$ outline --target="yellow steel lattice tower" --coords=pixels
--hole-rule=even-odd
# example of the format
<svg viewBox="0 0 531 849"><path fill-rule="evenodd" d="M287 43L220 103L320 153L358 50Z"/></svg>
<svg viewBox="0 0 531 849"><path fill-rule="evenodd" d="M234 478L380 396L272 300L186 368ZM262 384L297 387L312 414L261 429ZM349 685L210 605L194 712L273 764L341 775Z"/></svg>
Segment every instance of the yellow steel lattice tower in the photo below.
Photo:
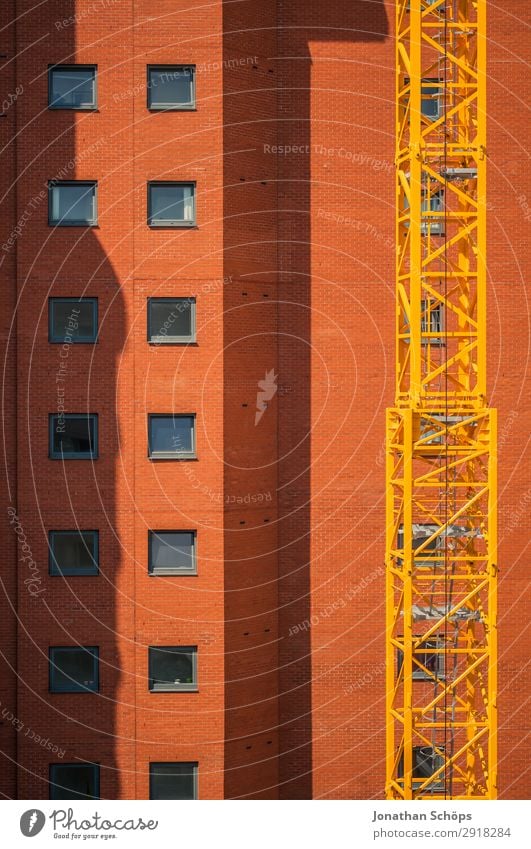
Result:
<svg viewBox="0 0 531 849"><path fill-rule="evenodd" d="M397 166L396 371L396 406L387 411L386 515L386 794L388 799L484 799L496 798L496 415L486 401L486 0L397 0L396 38L397 78L396 162Z"/></svg>

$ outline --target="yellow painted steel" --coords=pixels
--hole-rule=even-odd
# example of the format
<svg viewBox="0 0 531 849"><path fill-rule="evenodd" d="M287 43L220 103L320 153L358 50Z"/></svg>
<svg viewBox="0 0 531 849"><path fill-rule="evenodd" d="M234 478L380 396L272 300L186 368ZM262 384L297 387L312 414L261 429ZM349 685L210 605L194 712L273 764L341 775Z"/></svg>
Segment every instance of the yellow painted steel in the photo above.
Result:
<svg viewBox="0 0 531 849"><path fill-rule="evenodd" d="M386 795L388 799L491 799L497 796L496 741L496 464L496 416L486 399L486 0L396 0L397 111L396 138L397 261L396 278L396 406L387 411L386 464Z"/></svg>

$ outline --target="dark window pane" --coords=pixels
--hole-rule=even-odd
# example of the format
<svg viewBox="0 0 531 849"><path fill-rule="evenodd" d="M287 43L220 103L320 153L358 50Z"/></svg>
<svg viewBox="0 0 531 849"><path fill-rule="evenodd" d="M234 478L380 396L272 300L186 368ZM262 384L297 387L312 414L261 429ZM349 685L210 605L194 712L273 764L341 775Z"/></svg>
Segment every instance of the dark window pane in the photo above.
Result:
<svg viewBox="0 0 531 849"><path fill-rule="evenodd" d="M161 455L172 455L176 456L193 454L194 448L193 430L194 426L194 418L190 416L151 416L149 424L150 448L150 456Z"/></svg>
<svg viewBox="0 0 531 849"><path fill-rule="evenodd" d="M150 689L155 690L183 690L195 688L196 683L195 662L197 650L193 647L168 647L149 647L149 667Z"/></svg>
<svg viewBox="0 0 531 849"><path fill-rule="evenodd" d="M159 183L149 185L149 224L173 224L177 223L192 224L194 220L194 186L190 184Z"/></svg>
<svg viewBox="0 0 531 849"><path fill-rule="evenodd" d="M191 67L169 67L165 68L149 68L148 93L149 108L189 108L194 106L194 94L193 71Z"/></svg>
<svg viewBox="0 0 531 849"><path fill-rule="evenodd" d="M98 650L94 647L79 648L55 647L50 650L50 689L54 692L75 692L87 690L96 691L98 687Z"/></svg>
<svg viewBox="0 0 531 849"><path fill-rule="evenodd" d="M67 224L71 223L84 224L95 224L95 183L72 183L70 184L58 184L50 186L50 224Z"/></svg>
<svg viewBox="0 0 531 849"><path fill-rule="evenodd" d="M99 766L94 764L65 764L52 764L50 771L50 798L59 800L99 798Z"/></svg>
<svg viewBox="0 0 531 849"><path fill-rule="evenodd" d="M72 531L50 532L51 568L52 574L74 575L79 574L97 574L98 570L97 532L93 531Z"/></svg>
<svg viewBox="0 0 531 849"><path fill-rule="evenodd" d="M169 341L182 339L187 340L192 339L194 335L193 318L193 312L195 308L195 300L190 298L172 299L153 299L148 300L148 317L149 337L151 341Z"/></svg>
<svg viewBox="0 0 531 849"><path fill-rule="evenodd" d="M96 441L96 421L94 415L53 415L52 420L52 457L59 458L65 456L69 458L77 457L86 458L95 457L97 448Z"/></svg>
<svg viewBox="0 0 531 849"><path fill-rule="evenodd" d="M79 109L95 107L95 68L53 68L50 73L50 105L56 108L75 108Z"/></svg>
<svg viewBox="0 0 531 849"><path fill-rule="evenodd" d="M193 800L197 798L197 763L151 763L150 768L150 800Z"/></svg>
<svg viewBox="0 0 531 849"><path fill-rule="evenodd" d="M421 779L431 776L435 772L443 765L443 759L441 755L435 753L431 747L415 747L413 751L414 756L413 777Z"/></svg>
<svg viewBox="0 0 531 849"><path fill-rule="evenodd" d="M439 87L430 87L422 86L422 90L421 111L423 115L433 120L437 119L439 116L439 97L441 90Z"/></svg>
<svg viewBox="0 0 531 849"><path fill-rule="evenodd" d="M95 341L97 333L97 300L93 298L88 299L67 299L51 298L50 303L50 340L58 342L74 342Z"/></svg>
<svg viewBox="0 0 531 849"><path fill-rule="evenodd" d="M152 531L150 535L150 568L152 572L187 571L195 571L194 540L194 534L190 532L174 532Z"/></svg>
<svg viewBox="0 0 531 849"><path fill-rule="evenodd" d="M421 747L413 747L413 759L412 778L417 786L427 778L431 777L444 763L444 759L442 755L438 754L431 746ZM431 791L438 792L444 791L445 782L443 771L437 778L426 790L427 793ZM404 759L403 752L399 759L398 768L398 778L404 778ZM444 749L443 745L437 748Z"/></svg>

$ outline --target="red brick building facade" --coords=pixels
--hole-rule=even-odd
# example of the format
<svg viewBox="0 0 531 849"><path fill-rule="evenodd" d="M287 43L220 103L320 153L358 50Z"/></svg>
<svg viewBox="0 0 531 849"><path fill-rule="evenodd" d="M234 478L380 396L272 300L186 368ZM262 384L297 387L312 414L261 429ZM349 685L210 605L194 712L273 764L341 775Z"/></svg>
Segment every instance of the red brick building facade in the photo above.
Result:
<svg viewBox="0 0 531 849"><path fill-rule="evenodd" d="M384 464L384 412L394 392L394 5L382 0L186 2L134 0L5 0L1 10L2 72L0 256L3 432L3 547L0 631L0 791L7 798L49 798L50 763L98 764L100 797L113 799L149 799L150 763L196 763L199 798L382 798L384 758ZM530 333L527 277L531 196L525 136L531 45L520 36L530 22L527 2L489 4L489 240L490 392L500 417L500 789L504 799L528 795L524 670L528 653L527 560L531 499L527 471L530 401L527 385ZM74 528L99 530L99 575L68 577L49 575L48 532ZM152 345L146 339L147 298L195 298L197 335L194 345ZM49 342L49 298L98 298L98 342L65 348ZM98 457L91 462L49 458L49 414L67 412L98 414ZM98 692L49 692L49 647L78 645L99 648ZM149 646L197 646L197 692L155 693L148 688ZM97 181L98 219L95 227L53 227L48 224L49 181ZM148 414L196 414L196 459L154 461L148 457ZM148 574L148 531L196 530L197 574L164 577ZM149 227L147 186L151 180L196 183L196 227ZM87 111L48 109L50 65L97 65L97 109ZM147 109L146 67L195 66L196 109L157 112Z"/></svg>

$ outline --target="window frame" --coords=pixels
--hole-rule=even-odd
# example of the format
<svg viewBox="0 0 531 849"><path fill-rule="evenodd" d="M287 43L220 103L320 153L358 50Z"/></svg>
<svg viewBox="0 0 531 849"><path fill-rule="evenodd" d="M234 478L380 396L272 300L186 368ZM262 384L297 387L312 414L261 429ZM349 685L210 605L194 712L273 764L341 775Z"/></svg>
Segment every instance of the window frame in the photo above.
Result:
<svg viewBox="0 0 531 849"><path fill-rule="evenodd" d="M189 693L198 692L198 646L152 645L148 645L148 691L153 694L172 693ZM152 651L166 650L167 654L170 648L173 654L192 654L192 683L186 683L171 684L168 682L164 685L156 685L152 673Z"/></svg>
<svg viewBox="0 0 531 849"><path fill-rule="evenodd" d="M60 529L60 530L48 530L48 567L49 575L53 577L91 577L99 575L100 570L99 553L99 530L95 529ZM93 568L88 569L85 567L81 570L72 570L72 567L66 570L60 569L57 563L53 548L53 542L57 536L63 536L67 534L86 534L89 533L94 534L94 539L93 552L91 556L94 564Z"/></svg>
<svg viewBox="0 0 531 849"><path fill-rule="evenodd" d="M98 342L99 328L98 303L98 297L91 296L87 297L70 297L52 296L48 298L48 340L50 344L64 344L65 340L64 336L60 338L53 337L53 310L54 302L69 302L73 303L90 302L92 306L94 329L94 333L92 337L74 338L73 336L69 344L94 344Z"/></svg>
<svg viewBox="0 0 531 849"><path fill-rule="evenodd" d="M198 574L197 567L197 531L184 529L148 529L148 575L156 577L173 576L195 576ZM153 567L152 546L153 537L161 534L191 534L192 538L192 569L179 569L175 567L157 568Z"/></svg>
<svg viewBox="0 0 531 849"><path fill-rule="evenodd" d="M422 236L437 236L443 237L446 235L445 226L445 217L435 218L432 217L434 213L445 211L444 200L445 195L444 188L440 187L430 194L428 190L424 188L422 190L420 232ZM404 206L402 214L406 212L410 208L408 200L404 193ZM410 226L410 220L403 221L404 228L408 230ZM434 200L438 200L438 205L435 209L432 204Z"/></svg>
<svg viewBox="0 0 531 849"><path fill-rule="evenodd" d="M153 296L147 298L147 340L150 345L183 345L196 343L196 297L183 297L179 296L174 298ZM177 301L185 301L190 303L190 317L191 331L190 336L172 336L164 335L156 336L152 335L152 321L150 313L151 303L156 302L173 303Z"/></svg>
<svg viewBox="0 0 531 849"><path fill-rule="evenodd" d="M196 65L186 64L148 64L146 67L146 104L147 108L150 112L197 111L196 90ZM191 70L192 74L191 88L192 98L191 104L177 105L173 104L163 105L152 105L150 95L153 88L151 84L151 73L155 71L174 71L179 69L184 70Z"/></svg>
<svg viewBox="0 0 531 849"><path fill-rule="evenodd" d="M88 227L93 228L98 226L98 180L58 180L52 179L48 181L48 225L52 227ZM84 186L92 186L94 190L93 197L93 219L90 221L78 219L69 221L62 219L53 220L53 190L61 187L76 186Z"/></svg>
<svg viewBox="0 0 531 849"><path fill-rule="evenodd" d="M57 63L48 65L48 109L55 111L70 111L93 112L98 111L98 88L97 84L98 72L98 64L65 64ZM52 99L53 88L52 83L54 72L63 70L66 71L86 70L93 70L93 105L89 106L74 106L54 105Z"/></svg>
<svg viewBox="0 0 531 849"><path fill-rule="evenodd" d="M197 226L196 193L197 185L196 181L174 180L151 180L147 182L147 220L148 226L153 229L167 228L172 229L178 228L189 229ZM159 186L187 186L192 187L192 205L193 215L190 221L171 219L165 219L158 222L153 219L152 208L152 189Z"/></svg>
<svg viewBox="0 0 531 849"><path fill-rule="evenodd" d="M49 668L49 694L61 694L100 693L99 658L99 646L74 646L48 646ZM59 689L54 686L54 672L57 672L57 664L54 660L54 655L56 651L60 651L64 653L71 653L83 651L88 654L92 654L95 686L90 688L82 686L72 686L67 689Z"/></svg>
<svg viewBox="0 0 531 849"><path fill-rule="evenodd" d="M57 797L52 794L52 787L63 787L58 782L53 780L53 773L55 768L58 767L80 768L89 766L93 768L94 772L94 789L95 795L87 798L90 799L100 799L100 762L69 762L65 763L61 762L49 763L49 798L56 801L61 799L63 797Z"/></svg>
<svg viewBox="0 0 531 849"><path fill-rule="evenodd" d="M423 749L431 749L432 753L435 747L421 746L413 746L412 786L419 786L427 780L428 776L419 777L415 777L414 773L418 764L416 752L419 752ZM444 772L432 784L430 789L438 793L444 792L445 786L445 778ZM403 752L398 762L398 778L404 780L404 757ZM433 758L442 758L443 756L435 753ZM444 745L438 745L437 748L444 750ZM433 771L435 772L440 768L437 765Z"/></svg>
<svg viewBox="0 0 531 849"><path fill-rule="evenodd" d="M413 681L432 682L446 680L446 674L445 655L443 652L439 653L434 653L433 649L445 649L444 635L436 635L428 638L424 642L418 649L413 652L413 656L426 666L422 656L433 655L436 659L437 670L434 675L427 674L414 663L413 664L412 677ZM403 664L403 651L397 647L396 652L396 679L398 680ZM422 640L422 635L414 635L414 640Z"/></svg>
<svg viewBox="0 0 531 849"><path fill-rule="evenodd" d="M444 562L429 557L430 554L436 558L440 558L444 547L441 543L442 538L439 534L432 542L435 547L425 549L422 553L422 559L416 560L415 553L422 543L419 543L418 547L413 546L413 557L415 564L415 568L420 569L426 569L439 570L444 568ZM404 534L403 525L400 525L397 532L397 548L402 550L404 543ZM426 539L436 531L437 526L430 523L418 523L416 522L412 524L421 524L432 531L426 537ZM397 559L401 562L401 557Z"/></svg>
<svg viewBox="0 0 531 849"><path fill-rule="evenodd" d="M62 414L56 413L49 413L49 459L56 460L96 460L99 456L99 436L98 413L66 413ZM81 419L90 418L94 420L94 443L92 452L78 452L54 453L54 430L55 432L54 422L61 414L65 420L70 419Z"/></svg>
<svg viewBox="0 0 531 849"><path fill-rule="evenodd" d="M421 346L444 347L446 343L444 338L445 332L444 320L445 316L442 302L434 298L424 298L421 300ZM438 314L438 319L439 329L434 329L427 326L427 319L429 315L430 325ZM436 333L440 336L434 338L426 337L422 335L427 333Z"/></svg>
<svg viewBox="0 0 531 849"><path fill-rule="evenodd" d="M196 413L148 413L148 458L151 460L197 460L197 443L196 432L197 426ZM167 452L169 451L154 452L152 447L151 428L151 421L157 418L166 418L170 419L181 418L192 418L192 450L189 452Z"/></svg>
<svg viewBox="0 0 531 849"><path fill-rule="evenodd" d="M427 122L434 123L440 119L444 113L441 107L442 96L444 96L444 80L440 77L422 77L421 82L421 115ZM422 108L424 103L428 102L432 103L434 99L437 104L437 116L432 116L426 113ZM439 96L433 97L433 95L423 95L423 91L427 89L434 89L438 90ZM411 85L411 78L406 75L404 78L404 86Z"/></svg>
<svg viewBox="0 0 531 849"><path fill-rule="evenodd" d="M151 801L153 798L153 776L154 770L153 768L161 765L184 766L188 766L192 767L193 797L193 801L198 800L199 798L198 771L199 764L198 761L177 762L173 761L159 761L153 762L149 761L149 797Z"/></svg>

